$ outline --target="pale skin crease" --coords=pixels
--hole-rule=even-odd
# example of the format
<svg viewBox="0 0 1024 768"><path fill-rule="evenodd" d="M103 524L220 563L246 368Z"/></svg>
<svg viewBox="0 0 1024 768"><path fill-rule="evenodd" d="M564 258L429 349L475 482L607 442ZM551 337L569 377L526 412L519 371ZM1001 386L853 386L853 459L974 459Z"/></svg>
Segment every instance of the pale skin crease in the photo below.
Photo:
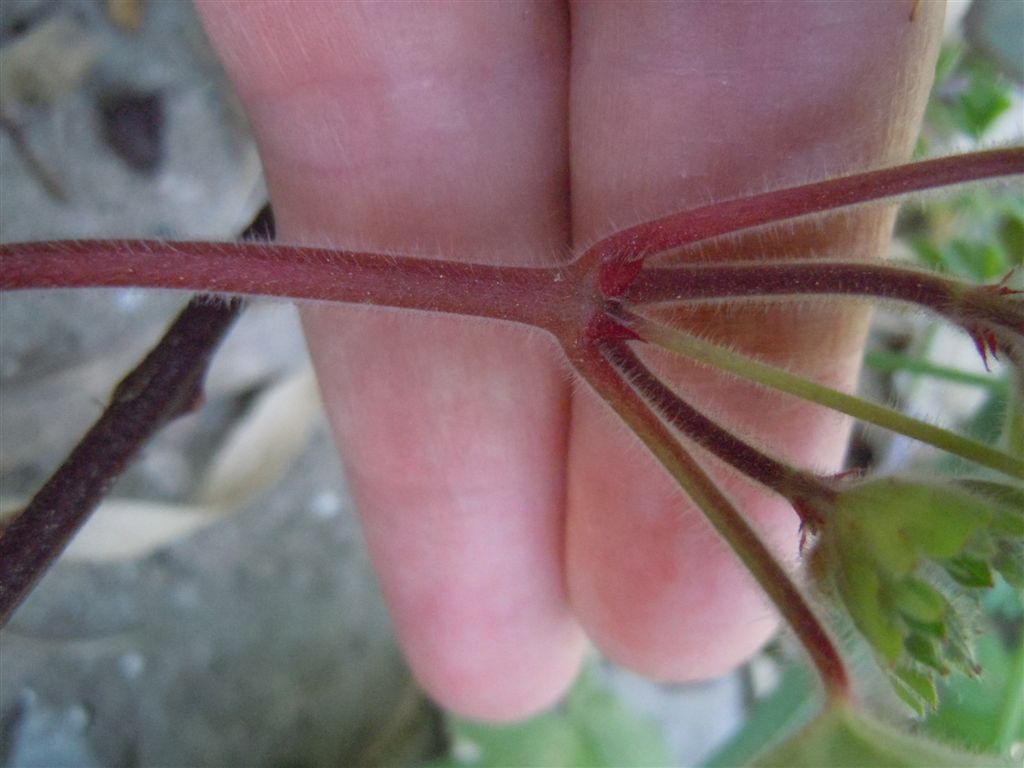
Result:
<svg viewBox="0 0 1024 768"><path fill-rule="evenodd" d="M205 24L247 107L262 151L282 241L509 263L551 263L637 221L707 202L906 159L912 147L937 51L942 4L925 2L909 21L912 0L860 3L559 3L229 3L199 2ZM721 674L745 659L771 636L777 621L753 584L661 470L588 389L574 384L555 345L541 334L492 323L363 309L304 307L303 316L325 399L371 551L403 648L420 682L440 703L469 716L499 720L525 716L553 703L571 682L590 637L603 652L639 671L660 679L693 680ZM834 385L851 386L866 323L862 309L818 307L694 316L687 320L724 340ZM772 451L822 471L840 466L848 425L841 419L682 364L659 362L685 392ZM891 213L879 207L788 230L785 241L762 233L711 251L723 256L882 255L891 224ZM733 497L756 517L786 559L795 559L796 518L782 502L717 468Z"/></svg>

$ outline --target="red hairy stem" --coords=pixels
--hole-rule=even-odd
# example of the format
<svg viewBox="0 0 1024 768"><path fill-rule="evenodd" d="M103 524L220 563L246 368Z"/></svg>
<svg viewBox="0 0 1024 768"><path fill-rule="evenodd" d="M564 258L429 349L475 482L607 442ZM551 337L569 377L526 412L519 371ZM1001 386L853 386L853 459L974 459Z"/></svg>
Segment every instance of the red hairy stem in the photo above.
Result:
<svg viewBox="0 0 1024 768"><path fill-rule="evenodd" d="M866 172L716 203L653 220L621 231L595 244L582 257L590 268L599 269L601 290L606 297L619 296L627 289L642 267L643 260L652 255L728 233L855 205L945 186L1024 173L1024 146L921 161L879 170Z"/></svg>
<svg viewBox="0 0 1024 768"><path fill-rule="evenodd" d="M1013 334L1024 335L1024 303L1013 298L1012 293L990 286L978 286L959 280L911 268L877 262L820 260L816 261L771 261L681 265L676 267L643 269L625 293L624 299L635 304L649 304L734 298L790 297L817 295L861 296L921 305L962 325L981 323L995 326Z"/></svg>
<svg viewBox="0 0 1024 768"><path fill-rule="evenodd" d="M755 481L774 491L791 502L804 524L814 528L822 522L821 509L827 509L837 494L824 479L789 465L763 452L721 426L715 421L681 398L660 380L626 344L606 342L601 346L609 361L637 391L669 424L695 443Z"/></svg>
<svg viewBox="0 0 1024 768"><path fill-rule="evenodd" d="M241 309L241 301L201 298L192 300L145 359L118 384L104 413L17 518L0 533L0 627L4 623L86 520L113 483L143 445L166 422L195 408L201 400L201 381L211 355Z"/></svg>
<svg viewBox="0 0 1024 768"><path fill-rule="evenodd" d="M624 341L601 342L605 355L593 345L565 348L575 369L615 411L632 431L636 433L701 511L758 583L799 639L817 670L830 699L837 702L850 697L850 683L841 655L824 624L803 592L767 547L760 536L671 432L669 428L645 402L609 361L605 354L617 355L625 346Z"/></svg>
<svg viewBox="0 0 1024 768"><path fill-rule="evenodd" d="M0 289L95 287L151 287L343 302L461 314L519 322L557 330L578 314L580 283L567 274L565 267L537 268L492 266L411 257L265 244L111 240L26 243L0 246Z"/></svg>

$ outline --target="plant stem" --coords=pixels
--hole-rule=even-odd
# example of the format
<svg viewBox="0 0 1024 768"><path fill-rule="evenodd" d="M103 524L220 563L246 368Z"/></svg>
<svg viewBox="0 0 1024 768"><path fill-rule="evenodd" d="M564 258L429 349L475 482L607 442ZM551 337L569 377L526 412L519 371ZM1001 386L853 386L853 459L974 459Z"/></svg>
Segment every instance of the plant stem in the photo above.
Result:
<svg viewBox="0 0 1024 768"><path fill-rule="evenodd" d="M118 384L104 413L22 512L0 535L0 627L8 618L86 520L106 492L150 436L166 422L195 408L201 399L201 380L211 355L241 309L241 301L200 297L192 300L145 359Z"/></svg>
<svg viewBox="0 0 1024 768"><path fill-rule="evenodd" d="M1024 478L1024 459L1009 455L982 443L907 416L895 410L833 389L703 340L685 332L670 328L648 318L633 313L619 305L611 305L609 313L645 340L677 353L767 387L776 389L915 439L971 461L1018 478Z"/></svg>
<svg viewBox="0 0 1024 768"><path fill-rule="evenodd" d="M623 297L634 304L651 304L688 301L703 301L731 298L791 297L819 295L863 296L921 305L959 322L966 316L970 320L990 323L1024 334L1024 304L1005 295L993 297L991 288L920 270L886 263L858 261L801 260L797 261L761 261L693 264L643 270Z"/></svg>
<svg viewBox="0 0 1024 768"><path fill-rule="evenodd" d="M567 267L536 268L492 266L419 258L302 247L244 243L165 242L116 240L24 243L0 246L0 289L95 287L154 287L329 301L460 314L520 322L548 329L560 328L579 315L581 283L567 275Z"/></svg>
<svg viewBox="0 0 1024 768"><path fill-rule="evenodd" d="M604 347L605 354L613 365L668 423L691 440L752 479L777 493L791 503L804 524L815 530L824 518L824 512L832 507L836 491L825 479L787 464L761 451L727 430L681 398L654 375L633 351L623 343L612 347Z"/></svg>
<svg viewBox="0 0 1024 768"><path fill-rule="evenodd" d="M759 299L834 295L857 296L910 303L925 307L961 326L973 336L984 357L986 349L994 352L998 341L1012 357L1015 348L1024 344L1024 302L997 286L979 286L935 274L888 264L857 261L784 261L685 265L669 268L642 270L624 296L632 304L649 304L737 299Z"/></svg>
<svg viewBox="0 0 1024 768"><path fill-rule="evenodd" d="M1024 173L1024 147L1014 147L922 161L769 192L712 204L643 223L621 231L593 245L582 258L592 267L600 269L600 285L606 298L621 295L632 282L646 257L717 236L763 225L949 185Z"/></svg>
<svg viewBox="0 0 1024 768"><path fill-rule="evenodd" d="M602 343L603 354L592 346L566 349L574 366L579 373L642 440L704 515L756 580L804 646L818 672L830 701L841 701L850 698L850 685L843 660L832 638L805 595L767 547L757 533L662 421L607 359L605 354L619 354L626 346L621 340Z"/></svg>
<svg viewBox="0 0 1024 768"><path fill-rule="evenodd" d="M1011 390L1006 379L984 374L971 372L937 364L924 359L915 358L905 354L880 350L872 350L865 353L864 361L867 366L882 373L906 372L914 375L931 377L945 381L971 386L982 387L992 392L1005 394Z"/></svg>

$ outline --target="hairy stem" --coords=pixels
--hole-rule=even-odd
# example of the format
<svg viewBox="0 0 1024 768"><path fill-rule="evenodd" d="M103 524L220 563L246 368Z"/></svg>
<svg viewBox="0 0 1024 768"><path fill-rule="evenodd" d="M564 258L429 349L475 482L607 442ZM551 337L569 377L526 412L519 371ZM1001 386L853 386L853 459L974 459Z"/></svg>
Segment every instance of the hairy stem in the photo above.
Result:
<svg viewBox="0 0 1024 768"><path fill-rule="evenodd" d="M608 341L601 344L604 354L593 347L566 349L574 366L579 373L641 439L699 509L756 580L804 646L819 674L829 698L834 701L848 699L850 694L848 677L843 660L832 638L805 595L767 547L759 535L682 445L666 425L619 373L606 356L617 356L628 351L623 341Z"/></svg>
<svg viewBox="0 0 1024 768"><path fill-rule="evenodd" d="M196 407L201 399L201 380L211 355L241 309L241 302L200 297L192 300L145 359L118 384L104 413L22 512L0 535L0 627L9 617L87 519L112 484L151 435L170 420Z"/></svg>
<svg viewBox="0 0 1024 768"><path fill-rule="evenodd" d="M623 298L633 304L651 304L745 298L760 299L767 298L836 295L857 296L915 304L931 310L974 332L983 327L998 332L1005 343L1016 344L1024 334L1024 304L1010 292L995 286L977 286L960 280L897 265L858 261L800 261L745 262L720 264L697 264L642 270Z"/></svg>
<svg viewBox="0 0 1024 768"><path fill-rule="evenodd" d="M539 268L503 267L380 254L351 252L326 249L263 244L135 241L72 241L0 245L0 289L75 287L145 287L183 289L374 305L469 315L521 322L548 329L563 327L581 303L576 294L581 284L567 277L565 267Z"/></svg>
<svg viewBox="0 0 1024 768"><path fill-rule="evenodd" d="M823 212L945 186L1024 173L1024 147L1014 147L922 161L769 192L712 204L643 223L621 231L595 244L583 255L583 260L600 270L600 284L605 297L620 296L637 276L644 259L652 255L725 234Z"/></svg>
<svg viewBox="0 0 1024 768"><path fill-rule="evenodd" d="M696 337L691 334L667 327L650 319L636 314L619 305L611 305L609 313L645 340L672 351L769 388L773 388L923 442L976 463L1018 478L1024 478L1024 459L1012 456L982 443L905 415L897 411L830 388Z"/></svg>
<svg viewBox="0 0 1024 768"><path fill-rule="evenodd" d="M653 373L627 345L620 343L604 347L605 355L613 365L669 424L695 443L757 482L777 493L791 503L803 522L814 530L823 520L825 511L831 507L836 491L828 481L777 459L756 448L723 427L678 396Z"/></svg>
<svg viewBox="0 0 1024 768"><path fill-rule="evenodd" d="M992 392L1005 394L1010 391L1010 386L1005 378L969 371L942 365L906 354L881 350L869 350L864 357L865 365L876 371L885 373L906 372L920 376L925 376L949 382L984 388Z"/></svg>

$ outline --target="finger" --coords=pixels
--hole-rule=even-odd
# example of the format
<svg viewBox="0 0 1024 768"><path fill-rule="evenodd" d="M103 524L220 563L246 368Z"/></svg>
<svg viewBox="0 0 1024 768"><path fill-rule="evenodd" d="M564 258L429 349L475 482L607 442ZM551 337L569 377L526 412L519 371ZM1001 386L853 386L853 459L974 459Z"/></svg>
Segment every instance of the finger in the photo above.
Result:
<svg viewBox="0 0 1024 768"><path fill-rule="evenodd" d="M571 127L574 243L578 250L616 228L680 209L879 164L904 160L911 149L927 92L942 13L937 4L925 4L910 22L910 0L884 3L578 3L571 9L573 41ZM683 680L720 674L750 654L773 632L776 619L749 578L649 456L612 424L606 409L587 392L574 399L570 448L568 561L571 599L585 628L609 655L651 676ZM676 316L706 334L835 386L849 386L855 378L866 319L863 309L821 304L810 309L728 308ZM847 423L815 408L658 355L654 362L683 395L778 455L821 471L837 468L844 451ZM880 254L891 227L891 212L877 207L747 236L691 254L686 258L716 258ZM709 460L708 466L742 508L754 517L782 555L792 559L798 522L785 503Z"/></svg>
<svg viewBox="0 0 1024 768"><path fill-rule="evenodd" d="M404 650L419 680L440 702L467 715L497 719L519 716L553 701L571 681L582 652L582 637L568 610L562 573L564 466L568 405L564 379L548 341L505 326L377 311L306 306L303 313L312 355L374 562ZM260 145L283 240L512 263L552 259L568 241L566 133L567 33L564 9L541 3L470 4L328 3L237 4L206 2L201 5L207 27L241 93Z"/></svg>

